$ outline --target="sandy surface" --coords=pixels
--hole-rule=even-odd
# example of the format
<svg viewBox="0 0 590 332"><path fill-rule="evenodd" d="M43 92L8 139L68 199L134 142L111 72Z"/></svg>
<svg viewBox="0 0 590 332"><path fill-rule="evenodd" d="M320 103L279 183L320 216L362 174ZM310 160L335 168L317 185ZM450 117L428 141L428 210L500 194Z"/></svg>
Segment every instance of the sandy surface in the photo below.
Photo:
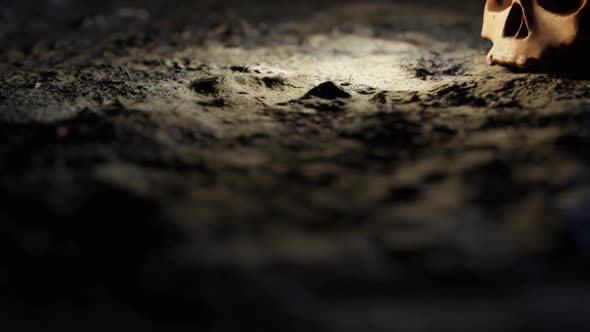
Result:
<svg viewBox="0 0 590 332"><path fill-rule="evenodd" d="M169 2L88 3L55 0L41 6L15 0L0 4L0 239L2 260L0 280L0 322L11 331L58 329L62 331L242 331L587 331L590 327L590 267L590 168L590 81L546 74L517 72L484 65L489 44L479 38L481 4L460 1L432 6L416 1L385 3L331 2L241 4L237 3Z"/></svg>

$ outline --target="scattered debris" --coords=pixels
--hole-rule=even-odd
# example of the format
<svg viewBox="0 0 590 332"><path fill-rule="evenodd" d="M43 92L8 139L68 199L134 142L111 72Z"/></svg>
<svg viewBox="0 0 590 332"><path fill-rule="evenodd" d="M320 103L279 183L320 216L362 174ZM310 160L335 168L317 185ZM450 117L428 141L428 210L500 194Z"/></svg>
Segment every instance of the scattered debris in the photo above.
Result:
<svg viewBox="0 0 590 332"><path fill-rule="evenodd" d="M362 95L371 95L375 93L376 91L377 90L373 87L367 86L361 86L355 90L356 92Z"/></svg>
<svg viewBox="0 0 590 332"><path fill-rule="evenodd" d="M418 58L419 59L409 61L403 65L407 69L414 72L415 77L424 80L433 80L437 81L442 79L446 76L459 76L465 73L464 63L464 59L459 59L447 58L443 59L439 54L431 54L430 56Z"/></svg>
<svg viewBox="0 0 590 332"><path fill-rule="evenodd" d="M258 74L277 75L288 75L290 72L277 66L273 66L265 64L259 64L252 66L231 66L230 69L232 71L242 73L254 73Z"/></svg>
<svg viewBox="0 0 590 332"><path fill-rule="evenodd" d="M387 92L385 91L380 91L371 97L370 102L378 104L386 104L387 102Z"/></svg>

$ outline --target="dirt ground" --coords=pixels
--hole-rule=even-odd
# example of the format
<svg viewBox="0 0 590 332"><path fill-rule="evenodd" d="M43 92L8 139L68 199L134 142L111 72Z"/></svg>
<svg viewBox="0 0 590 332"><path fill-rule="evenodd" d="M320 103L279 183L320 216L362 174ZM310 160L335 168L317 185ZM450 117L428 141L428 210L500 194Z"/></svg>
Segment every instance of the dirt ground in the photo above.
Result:
<svg viewBox="0 0 590 332"><path fill-rule="evenodd" d="M410 332L450 331L590 331L590 165L590 81L552 74L517 72L484 64L489 43L479 38L482 2L362 1L237 2L233 1L90 1L54 0L41 3L11 0L0 3L0 317L3 331L381 331Z"/></svg>

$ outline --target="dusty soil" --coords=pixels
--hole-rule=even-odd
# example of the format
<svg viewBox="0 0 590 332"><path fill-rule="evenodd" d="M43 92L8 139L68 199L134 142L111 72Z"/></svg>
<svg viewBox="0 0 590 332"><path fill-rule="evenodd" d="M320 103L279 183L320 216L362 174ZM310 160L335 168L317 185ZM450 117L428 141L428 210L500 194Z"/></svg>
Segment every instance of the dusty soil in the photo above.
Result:
<svg viewBox="0 0 590 332"><path fill-rule="evenodd" d="M484 56L489 44L479 38L481 3L460 1L428 4L423 1L373 2L264 2L244 4L228 1L97 2L52 1L42 5L18 0L0 4L0 255L0 320L5 331L248 331L587 331L590 327L590 290L588 256L590 252L590 81L552 74L517 72L485 65Z"/></svg>

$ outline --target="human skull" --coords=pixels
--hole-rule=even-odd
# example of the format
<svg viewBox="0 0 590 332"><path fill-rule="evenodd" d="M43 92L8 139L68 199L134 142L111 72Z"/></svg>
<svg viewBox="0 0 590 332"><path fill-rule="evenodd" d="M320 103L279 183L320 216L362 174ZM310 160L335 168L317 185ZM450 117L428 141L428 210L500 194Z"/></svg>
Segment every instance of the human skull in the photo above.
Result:
<svg viewBox="0 0 590 332"><path fill-rule="evenodd" d="M523 68L542 61L549 51L562 49L579 42L581 33L582 15L589 0L487 0L485 9L482 36L492 41L493 47L486 58L489 65L498 64Z"/></svg>

